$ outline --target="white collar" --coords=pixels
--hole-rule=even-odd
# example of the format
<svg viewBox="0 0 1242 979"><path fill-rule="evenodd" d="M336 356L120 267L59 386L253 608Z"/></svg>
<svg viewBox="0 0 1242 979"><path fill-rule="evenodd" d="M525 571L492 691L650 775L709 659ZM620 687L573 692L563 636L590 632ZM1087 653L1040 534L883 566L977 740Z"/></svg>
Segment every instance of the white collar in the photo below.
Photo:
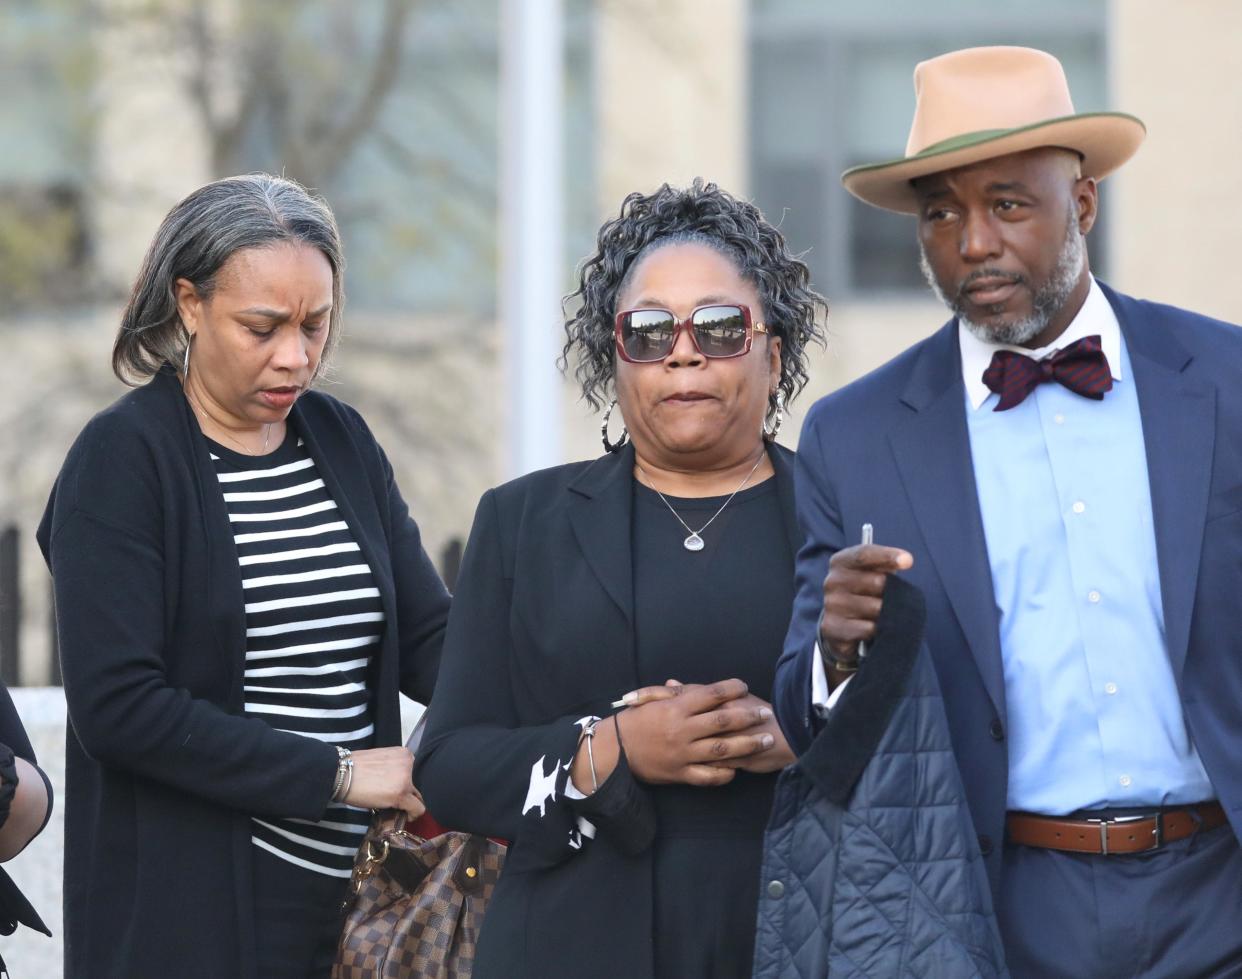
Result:
<svg viewBox="0 0 1242 979"><path fill-rule="evenodd" d="M1089 292L1080 310L1063 333L1050 345L1037 349L1031 349L1013 345L989 343L978 338L959 323L958 333L964 384L972 408L977 410L992 393L984 383L982 377L997 350L1012 350L1038 360L1086 336L1099 335L1114 381L1121 381L1121 339L1120 326L1112 307L1092 276Z"/></svg>

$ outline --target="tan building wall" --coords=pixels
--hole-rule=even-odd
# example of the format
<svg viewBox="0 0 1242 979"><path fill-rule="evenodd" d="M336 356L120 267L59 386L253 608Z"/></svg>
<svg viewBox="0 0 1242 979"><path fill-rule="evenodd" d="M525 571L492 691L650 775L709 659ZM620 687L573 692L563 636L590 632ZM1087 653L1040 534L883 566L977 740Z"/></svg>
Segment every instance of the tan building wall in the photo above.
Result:
<svg viewBox="0 0 1242 979"><path fill-rule="evenodd" d="M167 47L166 32L134 15L133 0L104 0L96 29L96 68L93 100L105 108L96 118L94 168L96 183L91 198L92 237L103 245L95 250L96 274L111 291L125 291L133 280L152 235L169 208L196 187L210 180L208 141L178 79L186 54Z"/></svg>
<svg viewBox="0 0 1242 979"><path fill-rule="evenodd" d="M615 214L623 197L634 190L651 191L662 182L685 184L700 175L734 191L746 187L747 3L743 0L597 0L594 45L597 95L596 113L598 193L601 216Z"/></svg>
<svg viewBox="0 0 1242 979"><path fill-rule="evenodd" d="M1236 191L1242 159L1242 90L1233 67L1242 30L1242 5L1234 0L1113 0L1111 34L1115 106L1142 118L1150 133L1144 146L1111 186L1106 182L1106 201L1114 210L1114 278L1120 287L1147 297L1183 306L1242 324L1242 292L1238 289L1239 227L1242 211Z"/></svg>

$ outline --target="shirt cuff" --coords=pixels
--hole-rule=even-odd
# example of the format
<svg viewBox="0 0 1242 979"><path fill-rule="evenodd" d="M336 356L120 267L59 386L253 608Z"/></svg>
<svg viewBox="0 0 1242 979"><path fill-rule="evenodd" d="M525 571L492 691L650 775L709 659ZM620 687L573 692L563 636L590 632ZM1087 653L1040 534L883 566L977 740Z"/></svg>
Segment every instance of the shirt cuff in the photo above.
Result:
<svg viewBox="0 0 1242 979"><path fill-rule="evenodd" d="M811 701L812 705L822 717L826 716L838 701L852 677L847 677L834 689L830 691L821 649L818 641L815 641L812 667L811 684Z"/></svg>

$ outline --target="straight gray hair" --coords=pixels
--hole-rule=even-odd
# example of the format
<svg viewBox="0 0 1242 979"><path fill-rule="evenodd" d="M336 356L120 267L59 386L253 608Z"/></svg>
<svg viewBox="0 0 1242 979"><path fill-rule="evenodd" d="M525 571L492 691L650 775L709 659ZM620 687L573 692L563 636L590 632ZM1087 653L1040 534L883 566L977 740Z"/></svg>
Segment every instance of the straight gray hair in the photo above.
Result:
<svg viewBox="0 0 1242 979"><path fill-rule="evenodd" d="M283 242L304 243L319 250L330 263L333 277L333 299L328 336L320 363L325 364L339 337L344 298L343 285L344 257L339 231L333 214L326 202L295 181L259 172L218 180L194 191L171 210L160 226L146 254L125 309L112 352L113 371L124 383L134 386L152 377L164 364L181 365L190 339L178 312L175 284L182 277L190 282L203 299L210 299L220 270L231 256L242 249L264 247Z"/></svg>

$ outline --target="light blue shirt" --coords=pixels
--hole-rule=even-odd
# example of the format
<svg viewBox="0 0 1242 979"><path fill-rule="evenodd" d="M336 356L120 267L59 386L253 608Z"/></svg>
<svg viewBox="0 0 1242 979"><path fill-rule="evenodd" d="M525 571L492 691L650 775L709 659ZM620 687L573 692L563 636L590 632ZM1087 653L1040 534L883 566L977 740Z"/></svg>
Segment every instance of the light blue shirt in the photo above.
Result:
<svg viewBox="0 0 1242 979"><path fill-rule="evenodd" d="M1100 334L1115 382L1101 402L1082 397L1053 382L1042 384L1018 406L1000 413L993 410L998 398L982 385L981 375L997 348L960 329L969 436L997 608L1007 705L1009 765L1008 809L1054 815L1089 808L1189 803L1216 797L1189 735L1167 653L1142 422L1128 353L1112 306L1094 282L1082 310L1053 347L1029 353L1038 359L1086 335Z"/></svg>

